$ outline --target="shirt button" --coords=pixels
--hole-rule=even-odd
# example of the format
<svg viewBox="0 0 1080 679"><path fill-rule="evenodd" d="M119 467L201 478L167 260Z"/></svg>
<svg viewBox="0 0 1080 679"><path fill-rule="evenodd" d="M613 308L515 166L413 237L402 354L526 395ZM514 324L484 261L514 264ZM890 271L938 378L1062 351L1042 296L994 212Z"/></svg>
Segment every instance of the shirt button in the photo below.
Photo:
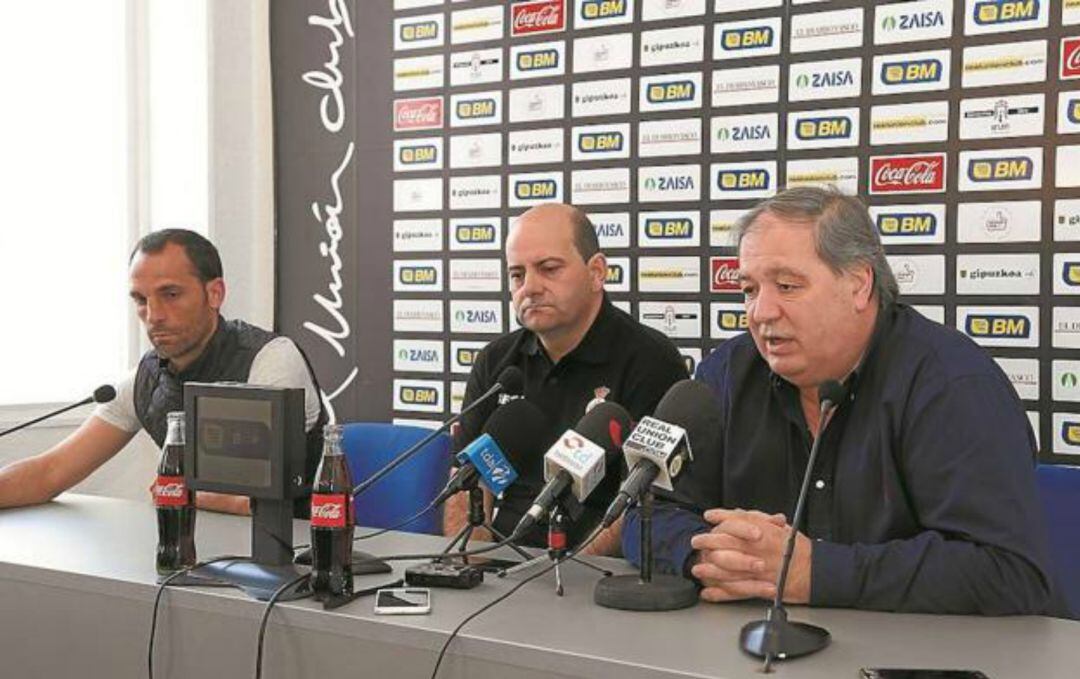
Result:
<svg viewBox="0 0 1080 679"><path fill-rule="evenodd" d="M818 490L824 489L825 485L826 485L824 481L820 479L816 481L815 486Z"/></svg>

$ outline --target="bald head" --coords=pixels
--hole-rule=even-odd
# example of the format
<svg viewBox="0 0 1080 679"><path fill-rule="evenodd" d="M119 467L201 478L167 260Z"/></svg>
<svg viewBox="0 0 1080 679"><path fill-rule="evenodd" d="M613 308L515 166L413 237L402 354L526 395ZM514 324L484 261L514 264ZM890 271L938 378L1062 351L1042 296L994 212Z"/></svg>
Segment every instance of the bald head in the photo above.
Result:
<svg viewBox="0 0 1080 679"><path fill-rule="evenodd" d="M536 228L565 230L575 249L586 263L600 250L594 226L583 211L573 206L559 203L548 203L531 208L521 215L511 228L511 237L516 230L523 228L531 230Z"/></svg>

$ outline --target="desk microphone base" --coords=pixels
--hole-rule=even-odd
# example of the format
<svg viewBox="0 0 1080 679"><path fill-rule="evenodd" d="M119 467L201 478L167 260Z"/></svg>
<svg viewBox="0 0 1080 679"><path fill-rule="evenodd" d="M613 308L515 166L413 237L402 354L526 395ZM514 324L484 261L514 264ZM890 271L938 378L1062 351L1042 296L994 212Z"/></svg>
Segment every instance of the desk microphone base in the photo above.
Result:
<svg viewBox="0 0 1080 679"><path fill-rule="evenodd" d="M693 582L677 576L667 575L653 575L648 582L643 581L639 575L621 575L602 579L598 582L594 591L594 602L601 606L623 610L648 611L659 611L674 610L691 607L698 602L698 592Z"/></svg>
<svg viewBox="0 0 1080 679"><path fill-rule="evenodd" d="M752 622L743 627L740 636L740 646L746 653L765 659L768 665L774 659L782 660L810 654L823 649L830 643L831 637L829 632L823 628L805 623L787 621L786 609L773 607L768 610L766 619Z"/></svg>

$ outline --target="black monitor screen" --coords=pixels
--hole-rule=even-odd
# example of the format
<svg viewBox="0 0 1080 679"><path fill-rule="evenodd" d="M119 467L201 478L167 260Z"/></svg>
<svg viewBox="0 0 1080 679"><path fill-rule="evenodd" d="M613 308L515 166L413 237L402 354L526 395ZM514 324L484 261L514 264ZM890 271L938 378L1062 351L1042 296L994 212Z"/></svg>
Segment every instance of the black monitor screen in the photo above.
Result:
<svg viewBox="0 0 1080 679"><path fill-rule="evenodd" d="M195 430L195 455L199 478L208 482L234 484L256 488L268 488L271 483L271 450L274 445L272 411L272 404L266 400L197 396L197 413Z"/></svg>

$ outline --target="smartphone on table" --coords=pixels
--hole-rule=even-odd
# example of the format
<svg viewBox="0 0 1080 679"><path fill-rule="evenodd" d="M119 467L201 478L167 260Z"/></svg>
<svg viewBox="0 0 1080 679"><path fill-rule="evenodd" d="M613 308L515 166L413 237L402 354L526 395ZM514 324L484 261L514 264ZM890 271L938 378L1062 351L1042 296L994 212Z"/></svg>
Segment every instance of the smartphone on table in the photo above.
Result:
<svg viewBox="0 0 1080 679"><path fill-rule="evenodd" d="M413 587L379 589L376 593L374 608L375 614L400 615L423 614L431 613L430 589Z"/></svg>

